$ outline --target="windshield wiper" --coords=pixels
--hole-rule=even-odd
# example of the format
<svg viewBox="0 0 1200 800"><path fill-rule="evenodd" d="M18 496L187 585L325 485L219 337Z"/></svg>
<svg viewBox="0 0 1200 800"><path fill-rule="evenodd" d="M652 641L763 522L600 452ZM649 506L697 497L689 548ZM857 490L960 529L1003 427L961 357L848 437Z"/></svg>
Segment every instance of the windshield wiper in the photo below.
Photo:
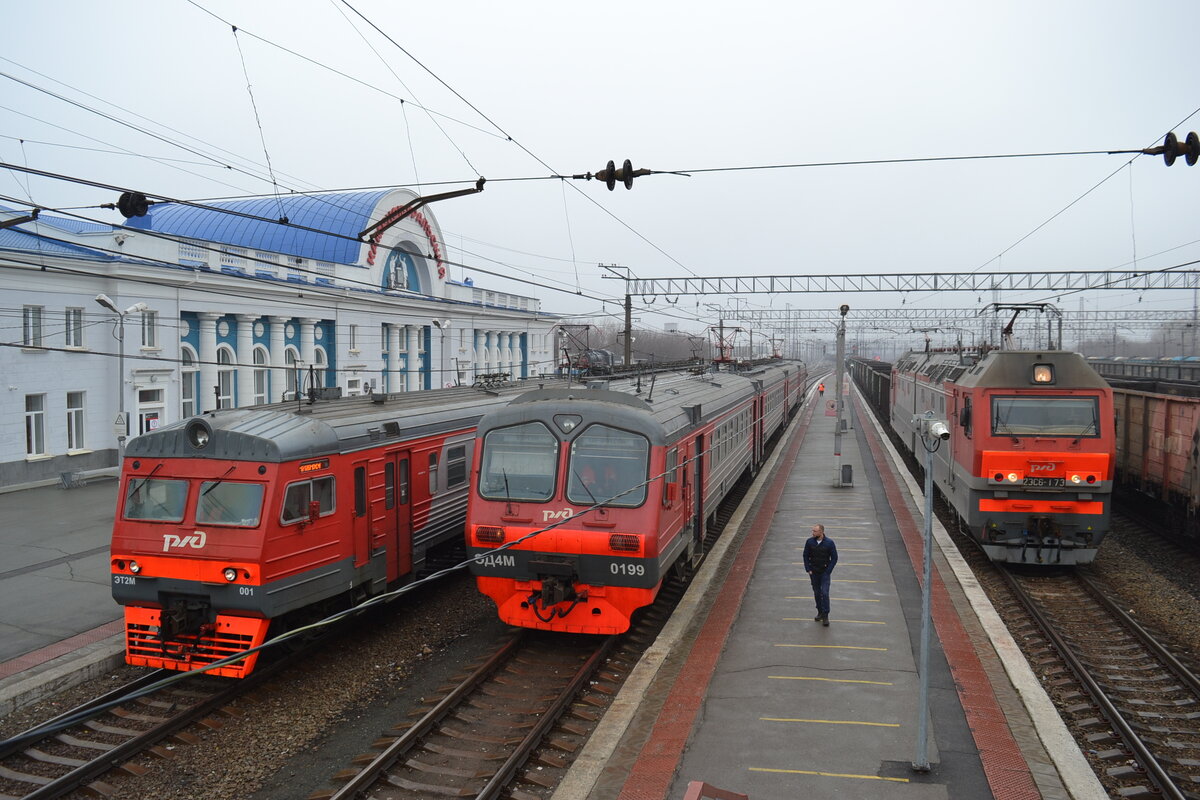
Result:
<svg viewBox="0 0 1200 800"><path fill-rule="evenodd" d="M504 484L506 500L506 511L505 513L510 515L514 514L509 487L506 469L502 467L502 475Z"/></svg>
<svg viewBox="0 0 1200 800"><path fill-rule="evenodd" d="M595 496L590 489L587 484L582 478L576 470L572 469L572 473L583 487L591 499L594 505L600 505L600 501Z"/></svg>
<svg viewBox="0 0 1200 800"><path fill-rule="evenodd" d="M128 494L131 495L140 490L151 477L163 466L163 462L159 462L147 475L137 486L130 489Z"/></svg>
<svg viewBox="0 0 1200 800"><path fill-rule="evenodd" d="M210 486L201 493L201 497L206 495L222 483L229 473L233 471L236 467L236 465L231 465L227 471Z"/></svg>

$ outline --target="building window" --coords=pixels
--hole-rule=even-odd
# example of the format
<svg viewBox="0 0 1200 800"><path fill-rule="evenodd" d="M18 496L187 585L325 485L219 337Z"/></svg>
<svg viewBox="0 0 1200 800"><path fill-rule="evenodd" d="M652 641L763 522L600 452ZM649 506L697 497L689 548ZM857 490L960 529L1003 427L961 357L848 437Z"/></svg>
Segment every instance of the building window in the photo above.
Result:
<svg viewBox="0 0 1200 800"><path fill-rule="evenodd" d="M257 346L254 350L254 362L255 366L253 378L254 394L253 401L255 405L267 403L268 387L267 353L265 349Z"/></svg>
<svg viewBox="0 0 1200 800"><path fill-rule="evenodd" d="M352 353L358 353L359 351L357 339L358 337L357 331L358 325L350 324L348 332L348 350Z"/></svg>
<svg viewBox="0 0 1200 800"><path fill-rule="evenodd" d="M83 308L67 308L65 311L65 345L68 347L82 347L82 322Z"/></svg>
<svg viewBox="0 0 1200 800"><path fill-rule="evenodd" d="M39 347L43 345L43 306L28 305L23 307L23 344L28 347Z"/></svg>
<svg viewBox="0 0 1200 800"><path fill-rule="evenodd" d="M37 456L45 454L45 395L41 394L25 395L26 456Z"/></svg>
<svg viewBox="0 0 1200 800"><path fill-rule="evenodd" d="M196 411L195 401L198 370L195 363L195 355L189 347L183 346L181 350L181 418L187 419L195 415Z"/></svg>
<svg viewBox="0 0 1200 800"><path fill-rule="evenodd" d="M231 351L227 347L223 347L218 350L218 385L217 408L221 409L234 407L234 377L236 372L233 366L233 359Z"/></svg>
<svg viewBox="0 0 1200 800"><path fill-rule="evenodd" d="M315 349L315 365L316 375L315 379L316 387L324 387L329 385L328 375L327 377L328 363L327 354L323 348L319 347Z"/></svg>
<svg viewBox="0 0 1200 800"><path fill-rule="evenodd" d="M298 355L294 349L289 347L285 351L286 379L286 392L287 396L293 399L297 396L298 387L300 383L300 377L297 368Z"/></svg>
<svg viewBox="0 0 1200 800"><path fill-rule="evenodd" d="M153 349L158 347L157 336L157 311L144 311L142 314L142 322L141 329L142 333L141 342L141 348Z"/></svg>
<svg viewBox="0 0 1200 800"><path fill-rule="evenodd" d="M85 449L84 400L85 392L67 392L67 447L69 451Z"/></svg>

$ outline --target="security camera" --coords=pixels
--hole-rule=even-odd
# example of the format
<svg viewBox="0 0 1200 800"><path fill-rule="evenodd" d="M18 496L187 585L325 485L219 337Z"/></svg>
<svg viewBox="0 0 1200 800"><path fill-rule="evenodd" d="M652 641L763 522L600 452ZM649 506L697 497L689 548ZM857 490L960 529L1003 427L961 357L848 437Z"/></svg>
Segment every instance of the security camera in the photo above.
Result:
<svg viewBox="0 0 1200 800"><path fill-rule="evenodd" d="M848 304L842 304L839 309L840 315L844 317L847 315L850 308Z"/></svg>
<svg viewBox="0 0 1200 800"><path fill-rule="evenodd" d="M946 423L939 421L935 421L930 426L930 433L939 439L944 440L948 440L950 437L950 431Z"/></svg>

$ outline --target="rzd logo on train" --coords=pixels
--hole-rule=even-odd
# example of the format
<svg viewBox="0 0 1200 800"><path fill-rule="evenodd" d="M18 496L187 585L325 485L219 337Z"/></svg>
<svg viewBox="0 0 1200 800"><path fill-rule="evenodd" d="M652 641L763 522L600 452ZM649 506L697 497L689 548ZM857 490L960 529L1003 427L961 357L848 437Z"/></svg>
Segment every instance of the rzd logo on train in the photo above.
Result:
<svg viewBox="0 0 1200 800"><path fill-rule="evenodd" d="M198 530L192 534L183 536L182 537L174 534L164 534L164 539L163 552L167 552L173 547L191 547L197 549L202 549L206 542L206 532Z"/></svg>
<svg viewBox="0 0 1200 800"><path fill-rule="evenodd" d="M1029 471L1032 473L1047 472L1051 472L1055 470L1057 466L1055 463L1029 463Z"/></svg>

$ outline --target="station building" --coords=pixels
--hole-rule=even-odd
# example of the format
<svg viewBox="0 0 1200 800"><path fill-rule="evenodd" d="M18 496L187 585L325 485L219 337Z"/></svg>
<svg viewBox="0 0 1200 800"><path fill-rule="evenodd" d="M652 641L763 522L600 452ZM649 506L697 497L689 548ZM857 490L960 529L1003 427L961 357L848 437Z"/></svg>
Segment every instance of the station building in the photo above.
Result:
<svg viewBox="0 0 1200 800"><path fill-rule="evenodd" d="M485 375L530 378L554 372L554 317L541 313L538 299L489 290L452 277L440 228L428 205L406 214L418 198L411 191L398 190L287 196L204 204L152 203L122 227L47 214L19 223L29 212L1 209L0 256L7 335L0 338L5 391L0 396L0 490L64 480L115 466L124 439L205 411L323 395L408 392L471 383Z"/></svg>

